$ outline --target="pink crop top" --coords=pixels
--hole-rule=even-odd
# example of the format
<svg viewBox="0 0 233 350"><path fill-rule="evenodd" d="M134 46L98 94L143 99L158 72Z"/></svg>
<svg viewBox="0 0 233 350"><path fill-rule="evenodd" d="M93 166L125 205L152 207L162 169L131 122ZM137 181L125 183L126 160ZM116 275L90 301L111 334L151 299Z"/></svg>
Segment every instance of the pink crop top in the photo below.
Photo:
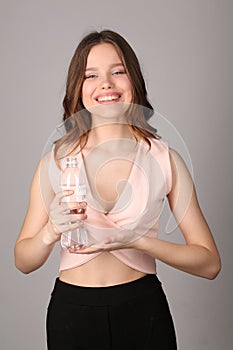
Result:
<svg viewBox="0 0 233 350"><path fill-rule="evenodd" d="M97 202L93 197L88 182L81 152L77 155L79 167L80 178L87 184L87 213L88 217L85 221L85 226L90 240L96 241L100 241L106 237L115 233L122 229L133 230L137 236L145 235L149 237L157 237L159 226L159 220L162 209L165 196L170 192L172 184L172 176L169 155L169 148L167 142L151 138L151 149L147 154L148 146L142 139L138 143L138 148L130 174L124 189L111 211L106 215L99 207ZM134 249L120 249L109 252L129 267L145 273L156 274L156 266L155 259L149 255L141 251ZM101 254L101 252L90 254L72 254L61 248L60 259L60 270L64 270L73 268L83 264ZM62 191L59 183L61 173L54 160L54 146L53 144L49 166L49 176L52 187L55 193ZM60 166L64 167L64 161L62 161Z"/></svg>

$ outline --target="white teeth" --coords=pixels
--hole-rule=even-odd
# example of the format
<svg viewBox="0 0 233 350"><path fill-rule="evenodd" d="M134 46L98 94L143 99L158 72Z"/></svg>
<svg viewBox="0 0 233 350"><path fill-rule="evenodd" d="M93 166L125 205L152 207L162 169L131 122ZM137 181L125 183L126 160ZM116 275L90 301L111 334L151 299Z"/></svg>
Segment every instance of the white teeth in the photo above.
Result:
<svg viewBox="0 0 233 350"><path fill-rule="evenodd" d="M100 102L105 101L109 101L117 99L121 96L118 95L112 95L108 96L103 96L98 98L99 103Z"/></svg>

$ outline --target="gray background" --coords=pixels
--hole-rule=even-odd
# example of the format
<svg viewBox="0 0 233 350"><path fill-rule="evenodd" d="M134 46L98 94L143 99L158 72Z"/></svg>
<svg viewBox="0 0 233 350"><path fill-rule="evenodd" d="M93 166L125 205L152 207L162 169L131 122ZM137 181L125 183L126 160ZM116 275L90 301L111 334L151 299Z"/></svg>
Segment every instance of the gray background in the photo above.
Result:
<svg viewBox="0 0 233 350"><path fill-rule="evenodd" d="M27 350L45 350L45 315L51 289L58 272L58 246L40 270L25 276L14 268L13 248L27 209L30 185L34 171L47 141L56 124L61 121L62 109L61 104L64 94L66 74L71 57L81 37L93 29L109 28L117 31L127 39L138 55L149 92L149 97L155 108L173 124L182 136L190 153L200 205L211 228L222 257L223 269L215 281L209 281L183 273L161 263L158 264L158 271L171 306L176 328L180 350L208 350L231 349L233 341L232 330L232 265L231 261L232 241L232 130L233 92L232 64L233 60L232 37L233 2L229 0L181 0L175 1L159 0L138 2L117 0L117 2L103 1L52 0L46 1L7 0L1 2L0 34L1 56L0 72L1 96L1 229L0 252L0 348L4 350L22 349ZM169 235L163 233L166 219L162 219L161 236L173 241L182 242L181 235L178 230ZM165 214L170 212L166 206Z"/></svg>

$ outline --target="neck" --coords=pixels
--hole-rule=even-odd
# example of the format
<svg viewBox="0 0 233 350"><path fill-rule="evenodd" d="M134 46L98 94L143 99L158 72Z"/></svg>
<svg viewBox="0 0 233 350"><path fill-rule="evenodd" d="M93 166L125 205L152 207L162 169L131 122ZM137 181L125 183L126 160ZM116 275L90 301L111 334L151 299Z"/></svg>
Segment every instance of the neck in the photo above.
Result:
<svg viewBox="0 0 233 350"><path fill-rule="evenodd" d="M113 123L109 123L111 124L100 125L95 127L90 130L88 138L88 141L87 146L91 148L96 146L107 141L111 141L117 139L126 139L135 140L134 136L132 132L127 124Z"/></svg>

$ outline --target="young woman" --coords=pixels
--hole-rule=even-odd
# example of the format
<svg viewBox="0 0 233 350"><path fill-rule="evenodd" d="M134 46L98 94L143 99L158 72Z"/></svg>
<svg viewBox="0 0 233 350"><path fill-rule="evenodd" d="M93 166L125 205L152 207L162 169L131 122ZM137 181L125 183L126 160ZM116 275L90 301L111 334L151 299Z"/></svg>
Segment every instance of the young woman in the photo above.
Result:
<svg viewBox="0 0 233 350"><path fill-rule="evenodd" d="M67 131L66 135L56 141L51 152L47 153L38 164L32 183L28 210L20 233L15 246L15 262L18 269L25 273L30 273L44 264L63 233L84 225L89 235L95 238L95 243L85 246L78 246L68 251L61 250L60 274L55 283L47 313L47 343L50 350L103 349L154 349L169 350L176 349L176 339L174 327L167 300L156 274L156 259L188 273L213 280L220 271L221 262L214 240L200 208L192 178L182 157L157 135L157 131L147 123L154 110L148 101L146 88L138 61L132 49L122 36L109 30L99 32L92 32L82 39L75 52L70 64L64 101L64 120ZM76 155L80 166L84 171L88 192L85 214L66 214L71 209L80 209L82 204L61 202L63 198L71 195L73 191L61 191L59 187L59 175L62 168L62 162L68 154ZM185 240L185 244L171 243L157 238L160 212L165 195Z"/></svg>

